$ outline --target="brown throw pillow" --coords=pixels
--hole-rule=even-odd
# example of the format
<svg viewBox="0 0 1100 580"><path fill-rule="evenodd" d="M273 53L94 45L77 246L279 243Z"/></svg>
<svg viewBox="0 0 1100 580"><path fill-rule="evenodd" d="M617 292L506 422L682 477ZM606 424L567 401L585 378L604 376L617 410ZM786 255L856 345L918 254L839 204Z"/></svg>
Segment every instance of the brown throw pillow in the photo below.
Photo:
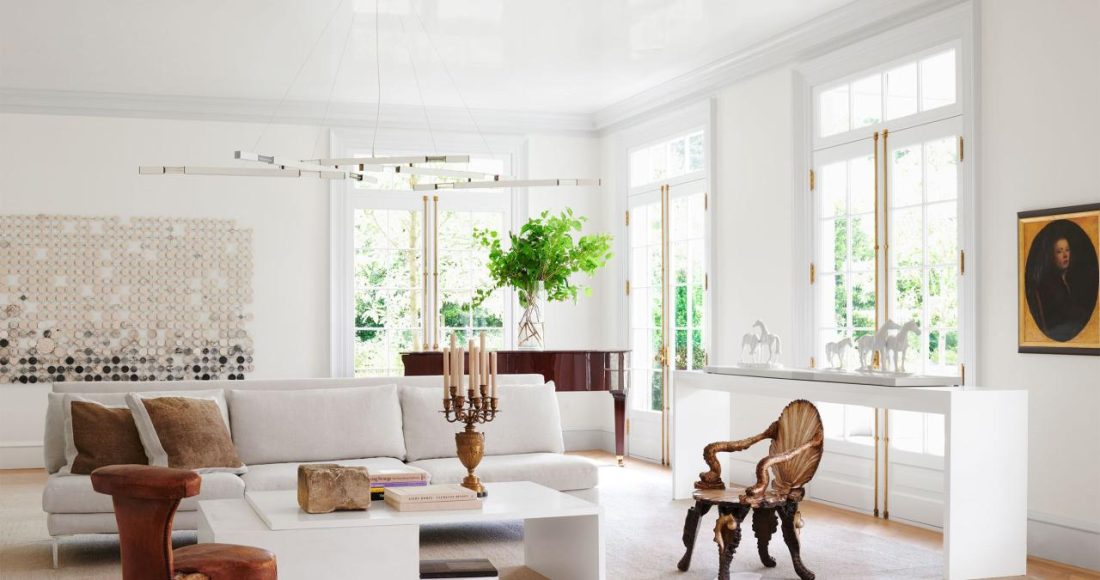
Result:
<svg viewBox="0 0 1100 580"><path fill-rule="evenodd" d="M70 474L89 474L98 467L123 464L147 464L147 459L131 411L127 408L112 408L93 402L71 401L72 438L77 454L72 462Z"/></svg>
<svg viewBox="0 0 1100 580"><path fill-rule="evenodd" d="M246 470L235 448L218 404L213 399L169 396L146 398L130 394L128 400L141 436L150 464L201 471L227 471L242 473Z"/></svg>

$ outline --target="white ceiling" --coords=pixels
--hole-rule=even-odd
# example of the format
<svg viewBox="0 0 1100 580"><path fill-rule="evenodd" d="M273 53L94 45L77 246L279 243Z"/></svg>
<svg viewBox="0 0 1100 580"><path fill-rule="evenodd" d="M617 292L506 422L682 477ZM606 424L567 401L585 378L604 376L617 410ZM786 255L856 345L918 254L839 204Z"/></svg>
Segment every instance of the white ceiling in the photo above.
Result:
<svg viewBox="0 0 1100 580"><path fill-rule="evenodd" d="M386 0L380 0L382 103L434 107L468 107L479 109L589 114L722 58L748 49L852 0ZM0 89L91 92L167 96L304 101L347 103L376 103L375 0L163 0L0 0Z"/></svg>

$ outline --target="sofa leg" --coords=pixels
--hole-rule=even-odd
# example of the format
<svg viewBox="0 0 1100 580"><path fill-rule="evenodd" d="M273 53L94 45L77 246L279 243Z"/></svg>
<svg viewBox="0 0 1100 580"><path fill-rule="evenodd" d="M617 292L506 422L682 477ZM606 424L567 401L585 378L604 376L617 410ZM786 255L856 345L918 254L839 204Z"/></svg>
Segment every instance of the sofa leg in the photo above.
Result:
<svg viewBox="0 0 1100 580"><path fill-rule="evenodd" d="M51 543L52 561L53 569L59 569L59 540L56 536L51 538Z"/></svg>

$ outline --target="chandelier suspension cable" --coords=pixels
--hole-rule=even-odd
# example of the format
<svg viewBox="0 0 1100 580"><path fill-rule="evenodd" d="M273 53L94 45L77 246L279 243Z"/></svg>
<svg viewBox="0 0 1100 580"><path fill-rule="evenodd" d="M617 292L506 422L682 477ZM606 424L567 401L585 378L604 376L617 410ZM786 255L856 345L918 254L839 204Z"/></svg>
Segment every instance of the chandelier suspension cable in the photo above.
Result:
<svg viewBox="0 0 1100 580"><path fill-rule="evenodd" d="M318 35L306 56L301 63L278 103L265 124L252 149L257 151L261 142L266 133L285 101L300 75L311 58L317 47L334 20L345 0L340 0L331 13L324 27Z"/></svg>
<svg viewBox="0 0 1100 580"><path fill-rule="evenodd" d="M410 3L411 10L425 35L436 57L440 62L444 71L448 78L465 111L471 120L489 155L493 156L493 151L479 125L466 102L445 60L438 49L431 35L428 31L420 15L415 1Z"/></svg>
<svg viewBox="0 0 1100 580"><path fill-rule="evenodd" d="M355 26L354 19L349 19L348 29L345 35L340 55L330 88L329 94L326 102L321 122L318 129L318 133L313 150L313 157L319 157L318 151L320 143L325 131L325 127L334 95L336 86L340 75L351 36Z"/></svg>
<svg viewBox="0 0 1100 580"><path fill-rule="evenodd" d="M427 128L432 145L432 153L438 154L439 150L435 139L428 109L423 93L411 46L412 44L405 25L405 19L400 20L403 35L406 43L406 50L409 56L409 60L414 79L417 89Z"/></svg>
<svg viewBox="0 0 1100 580"><path fill-rule="evenodd" d="M375 147L379 127L382 96L382 68L380 42L380 24L379 20L380 12L379 6L381 0L375 0L375 16L376 62L377 95L376 102L376 115L371 146L371 157L377 157Z"/></svg>

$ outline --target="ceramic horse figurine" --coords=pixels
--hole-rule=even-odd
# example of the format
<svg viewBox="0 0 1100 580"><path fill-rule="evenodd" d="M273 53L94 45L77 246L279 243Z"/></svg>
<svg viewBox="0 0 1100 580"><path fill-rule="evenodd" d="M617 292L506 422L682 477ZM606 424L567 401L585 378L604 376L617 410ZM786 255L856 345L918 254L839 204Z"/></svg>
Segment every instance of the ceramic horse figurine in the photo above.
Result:
<svg viewBox="0 0 1100 580"><path fill-rule="evenodd" d="M780 339L777 335L769 333L765 325L762 321L758 320L753 323L753 328L759 328L760 335L759 340L760 347L768 347L768 357L765 362L772 364L781 353L781 343Z"/></svg>
<svg viewBox="0 0 1100 580"><path fill-rule="evenodd" d="M844 368L847 351L852 345L852 340L848 336L838 341L826 343L825 348L827 361L831 368L843 369ZM837 363L833 362L834 355L837 359Z"/></svg>
<svg viewBox="0 0 1100 580"><path fill-rule="evenodd" d="M756 334L749 332L744 335L741 348L741 359L744 363L745 348L748 347L749 351L750 362L756 362L757 355L760 345L760 339Z"/></svg>
<svg viewBox="0 0 1100 580"><path fill-rule="evenodd" d="M860 370L872 370L871 365L874 359L874 352L882 353L886 346L886 342L889 335L889 331L901 328L893 321L889 319L879 329L874 335L866 335L859 338L856 342L860 360Z"/></svg>
<svg viewBox="0 0 1100 580"><path fill-rule="evenodd" d="M893 372L905 372L905 360L909 344L909 334L921 335L918 323L912 320L902 325L896 334L887 338L883 359L884 361L890 359Z"/></svg>

